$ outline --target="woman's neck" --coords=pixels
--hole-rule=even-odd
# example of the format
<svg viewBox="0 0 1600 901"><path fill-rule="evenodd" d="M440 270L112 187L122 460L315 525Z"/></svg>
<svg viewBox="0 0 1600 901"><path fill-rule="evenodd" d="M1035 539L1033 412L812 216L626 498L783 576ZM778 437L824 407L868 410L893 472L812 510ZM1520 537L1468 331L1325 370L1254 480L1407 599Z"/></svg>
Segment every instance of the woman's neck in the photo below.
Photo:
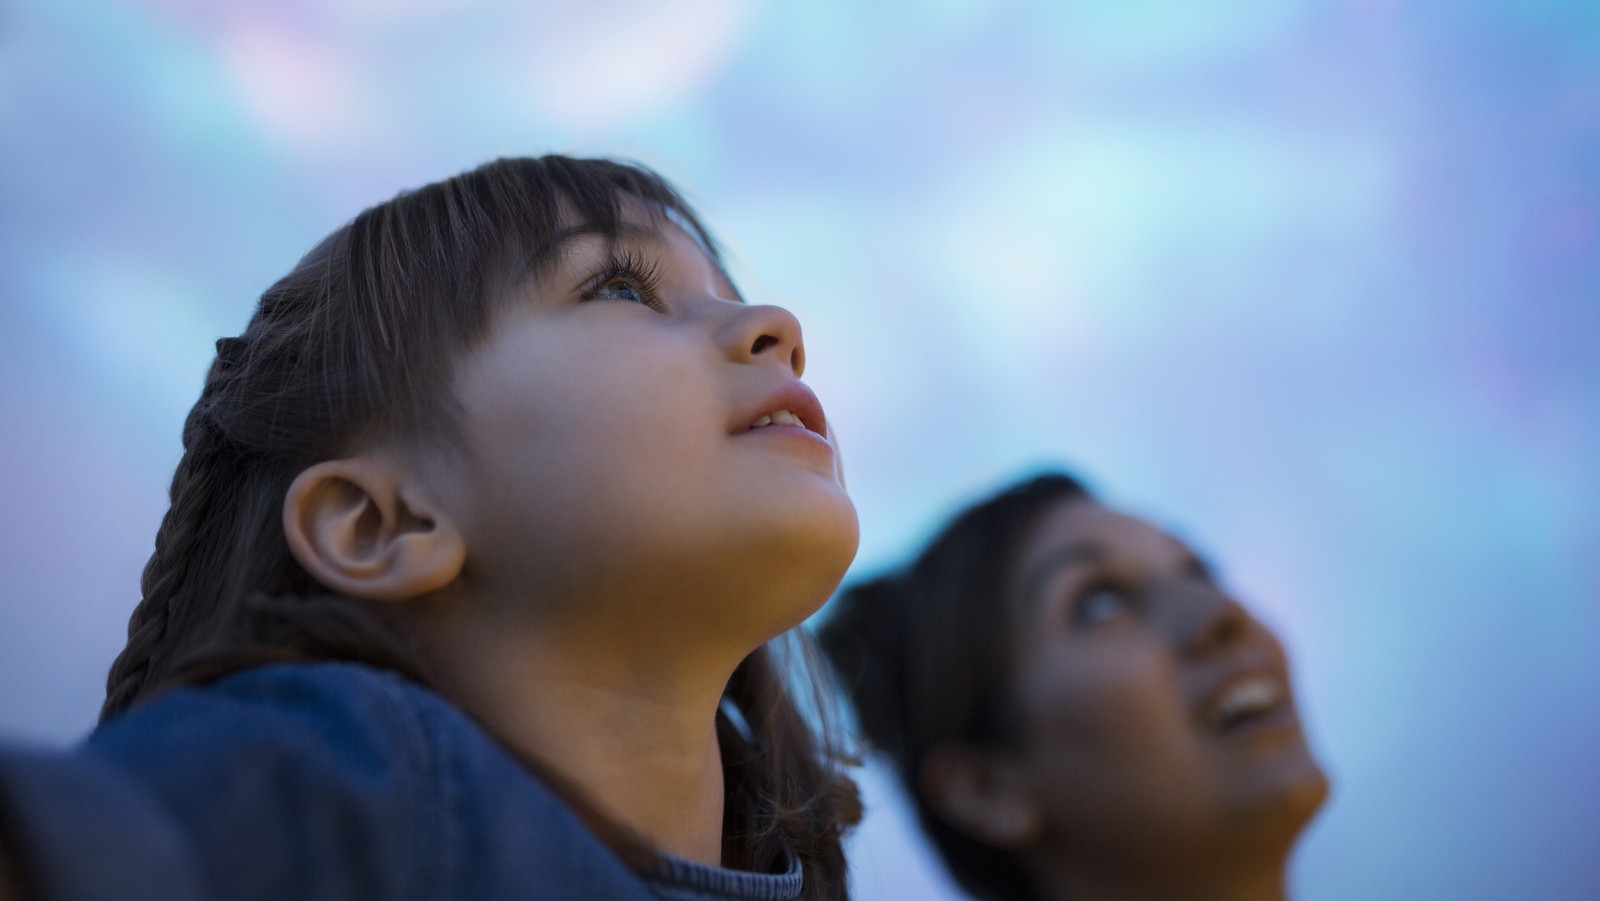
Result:
<svg viewBox="0 0 1600 901"><path fill-rule="evenodd" d="M540 760L583 793L601 813L634 830L661 852L712 865L720 865L723 827L723 773L715 726L716 712L726 683L740 659L683 661L682 654L656 661L567 635L540 634L461 620L429 625L427 658L441 692L476 718L516 752Z"/></svg>
<svg viewBox="0 0 1600 901"><path fill-rule="evenodd" d="M1044 890L1043 897L1075 901L1285 901L1284 862L1279 860L1252 866L1193 868L1186 871L1151 868L1120 868L1116 870L1094 870L1064 862L1037 861L1034 870Z"/></svg>

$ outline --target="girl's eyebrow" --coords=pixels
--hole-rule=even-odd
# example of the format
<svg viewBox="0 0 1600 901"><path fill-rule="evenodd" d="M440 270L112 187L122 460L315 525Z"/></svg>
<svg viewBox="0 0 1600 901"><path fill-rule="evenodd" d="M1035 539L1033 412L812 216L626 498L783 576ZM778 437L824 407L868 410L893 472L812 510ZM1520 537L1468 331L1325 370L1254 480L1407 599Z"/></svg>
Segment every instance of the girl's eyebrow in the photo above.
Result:
<svg viewBox="0 0 1600 901"><path fill-rule="evenodd" d="M573 242L582 237L597 236L615 241L623 240L661 242L662 237L658 230L633 223L621 222L614 228L607 228L596 222L585 222L565 228L557 232L550 240L550 245L559 251L564 249Z"/></svg>

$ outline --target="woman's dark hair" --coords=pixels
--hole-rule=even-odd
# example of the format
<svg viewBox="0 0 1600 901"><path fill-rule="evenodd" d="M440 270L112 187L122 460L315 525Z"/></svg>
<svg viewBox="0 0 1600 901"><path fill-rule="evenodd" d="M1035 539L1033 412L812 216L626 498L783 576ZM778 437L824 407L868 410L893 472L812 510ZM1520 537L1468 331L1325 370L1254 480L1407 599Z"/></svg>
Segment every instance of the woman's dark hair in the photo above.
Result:
<svg viewBox="0 0 1600 901"><path fill-rule="evenodd" d="M995 749L1014 748L1021 730L1011 702L1011 679L1017 607L1014 579L1023 547L1044 513L1060 501L1090 496L1079 482L1063 474L1044 474L1014 485L960 513L907 568L853 585L841 593L817 637L853 702L861 731L872 749L889 757L917 810L921 822L959 885L977 897L999 901L1033 901L1040 896L1017 855L981 841L947 823L933 808L919 778L925 754L948 741Z"/></svg>
<svg viewBox="0 0 1600 901"><path fill-rule="evenodd" d="M433 440L454 434L449 373L461 354L485 337L495 309L554 262L573 229L615 239L626 200L685 226L716 259L716 245L687 204L660 176L633 164L553 156L500 160L376 205L325 239L265 293L242 336L217 341L217 356L183 430L184 453L170 487L171 500L141 582L142 599L130 618L128 644L110 668L102 722L172 683L203 682L245 667L273 661L348 660L391 669L426 685L427 677L403 636L363 602L331 595L293 559L281 525L282 505L291 481L308 466L352 452L375 436ZM831 744L820 743L785 688L785 678L765 647L743 660L726 692L745 723L744 735L723 728L728 804L724 857L730 865L759 870L781 860L785 844L802 858L806 899L846 898L841 833L860 818L854 786L839 770ZM649 847L600 815L558 774L525 759L626 861L643 868L658 859Z"/></svg>

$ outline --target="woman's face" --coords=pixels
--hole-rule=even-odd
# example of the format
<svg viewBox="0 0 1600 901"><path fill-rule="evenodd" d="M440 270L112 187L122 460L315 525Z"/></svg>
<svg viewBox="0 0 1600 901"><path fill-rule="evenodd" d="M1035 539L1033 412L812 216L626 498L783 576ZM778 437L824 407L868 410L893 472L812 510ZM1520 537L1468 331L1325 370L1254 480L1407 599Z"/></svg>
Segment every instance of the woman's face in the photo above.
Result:
<svg viewBox="0 0 1600 901"><path fill-rule="evenodd" d="M1202 862L1218 855L1283 854L1326 795L1327 781L1308 749L1293 703L1285 652L1273 634L1216 585L1208 571L1186 547L1149 524L1077 498L1049 510L1023 551L1019 573L1025 611L1016 640L1020 649L1016 689L1025 736L1021 757L1029 790L1039 806L1041 850L1102 863L1188 855Z"/></svg>
<svg viewBox="0 0 1600 901"><path fill-rule="evenodd" d="M695 641L758 644L808 616L834 589L855 553L858 527L818 401L800 380L805 360L800 325L786 310L745 304L722 271L683 229L631 206L617 241L577 231L552 270L497 316L489 337L462 366L455 385L468 464L457 468L452 514L461 523L468 553L461 580L480 595L557 628L601 626L611 638L692 655Z"/></svg>

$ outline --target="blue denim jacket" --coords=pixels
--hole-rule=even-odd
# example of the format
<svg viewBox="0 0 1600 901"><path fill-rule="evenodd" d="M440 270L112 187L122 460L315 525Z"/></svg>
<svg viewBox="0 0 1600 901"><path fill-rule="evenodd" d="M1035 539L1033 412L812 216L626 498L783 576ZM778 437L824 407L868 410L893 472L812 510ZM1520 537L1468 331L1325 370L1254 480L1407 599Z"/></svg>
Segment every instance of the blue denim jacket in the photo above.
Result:
<svg viewBox="0 0 1600 901"><path fill-rule="evenodd" d="M463 714L430 691L381 671L350 663L269 666L242 672L204 688L175 690L110 722L69 755L0 754L0 795L12 837L42 901L154 901L331 899L490 901L501 899L577 899L742 898L786 901L800 895L800 866L791 853L786 874L740 873L674 859L650 882L631 871L555 797Z"/></svg>

